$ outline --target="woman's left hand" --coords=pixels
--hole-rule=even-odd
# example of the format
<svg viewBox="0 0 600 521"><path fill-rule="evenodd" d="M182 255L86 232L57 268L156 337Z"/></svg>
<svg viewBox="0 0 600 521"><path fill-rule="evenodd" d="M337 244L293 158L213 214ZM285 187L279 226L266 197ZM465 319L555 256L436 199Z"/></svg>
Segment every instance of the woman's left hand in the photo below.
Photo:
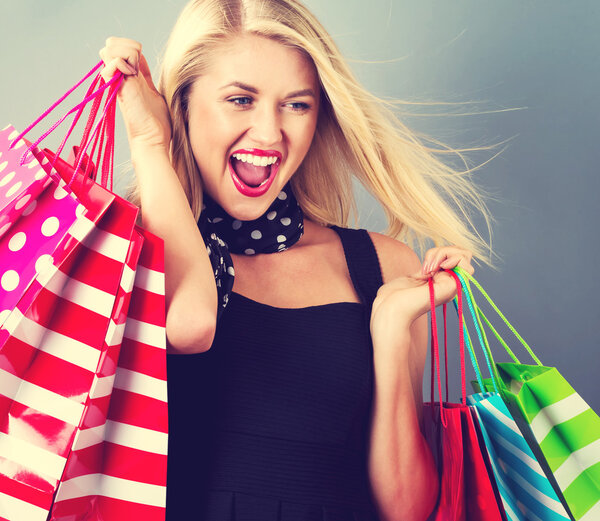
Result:
<svg viewBox="0 0 600 521"><path fill-rule="evenodd" d="M436 306L450 301L456 294L456 285L452 276L442 270L450 270L459 266L472 275L474 271L471 261L473 252L454 246L432 248L426 252L421 271L408 276L399 277L388 282L380 287L373 305L370 327L373 340L389 337L393 339L398 327L410 327L415 320L430 310L430 300L427 280L433 276Z"/></svg>

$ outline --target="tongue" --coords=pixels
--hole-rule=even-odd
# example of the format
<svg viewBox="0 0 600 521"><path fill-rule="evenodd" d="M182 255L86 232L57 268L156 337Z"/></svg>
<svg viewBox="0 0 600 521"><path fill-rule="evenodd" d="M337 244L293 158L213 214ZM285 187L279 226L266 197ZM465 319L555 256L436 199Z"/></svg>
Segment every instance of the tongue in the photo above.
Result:
<svg viewBox="0 0 600 521"><path fill-rule="evenodd" d="M232 165L237 176L247 185L253 187L257 187L269 177L271 170L271 166L257 166L232 158Z"/></svg>

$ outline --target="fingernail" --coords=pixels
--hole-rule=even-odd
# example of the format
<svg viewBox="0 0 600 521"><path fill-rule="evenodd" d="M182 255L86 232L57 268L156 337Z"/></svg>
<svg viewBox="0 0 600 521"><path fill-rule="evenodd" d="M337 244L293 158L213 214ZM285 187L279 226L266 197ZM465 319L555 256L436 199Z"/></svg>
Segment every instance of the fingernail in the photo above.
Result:
<svg viewBox="0 0 600 521"><path fill-rule="evenodd" d="M130 74L135 75L137 74L137 72L135 68L129 64L126 64L127 68L130 73Z"/></svg>

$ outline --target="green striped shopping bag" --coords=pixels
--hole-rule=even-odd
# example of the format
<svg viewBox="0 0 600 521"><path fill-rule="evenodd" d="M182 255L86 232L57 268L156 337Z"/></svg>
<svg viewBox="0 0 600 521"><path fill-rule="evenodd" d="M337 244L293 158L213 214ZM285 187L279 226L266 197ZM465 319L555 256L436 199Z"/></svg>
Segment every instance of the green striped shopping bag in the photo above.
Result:
<svg viewBox="0 0 600 521"><path fill-rule="evenodd" d="M514 362L496 364L500 394L514 414L517 410L522 417L523 434L530 443L534 452L542 454L574 518L578 521L600 521L600 418L562 376L556 368L544 366L523 339L503 315L477 281L460 267L456 272L474 284L496 312L533 358L535 364L525 364L521 363L478 306L474 305L478 315L489 328Z"/></svg>
<svg viewBox="0 0 600 521"><path fill-rule="evenodd" d="M463 289L463 295L468 307L485 359L486 365L492 377L486 381L493 388L491 392L479 392L467 396L467 403L474 409L483 441L508 521L568 521L570 518L538 461L521 432L498 391L499 387L498 378L483 326L476 313L472 294L468 284L462 276L453 274L459 278ZM465 324L465 340L480 390L487 387L484 383L474 350Z"/></svg>

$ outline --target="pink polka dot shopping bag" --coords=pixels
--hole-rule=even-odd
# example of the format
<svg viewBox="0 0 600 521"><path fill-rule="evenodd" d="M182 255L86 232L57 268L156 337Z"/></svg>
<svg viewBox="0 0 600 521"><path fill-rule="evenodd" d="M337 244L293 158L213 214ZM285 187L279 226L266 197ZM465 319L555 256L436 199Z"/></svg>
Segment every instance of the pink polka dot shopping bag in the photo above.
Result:
<svg viewBox="0 0 600 521"><path fill-rule="evenodd" d="M76 116L57 154L37 147L41 139L30 145L10 126L0 132L0 519L10 521L164 519L166 491L167 420L164 279L164 253L162 240L137 226L138 208L112 192L115 98L119 77L106 84L96 73L83 101L68 112ZM63 147L85 108L91 106L78 152L68 162L59 157ZM99 63L76 87L97 72ZM109 94L101 112L100 107L104 93Z"/></svg>

